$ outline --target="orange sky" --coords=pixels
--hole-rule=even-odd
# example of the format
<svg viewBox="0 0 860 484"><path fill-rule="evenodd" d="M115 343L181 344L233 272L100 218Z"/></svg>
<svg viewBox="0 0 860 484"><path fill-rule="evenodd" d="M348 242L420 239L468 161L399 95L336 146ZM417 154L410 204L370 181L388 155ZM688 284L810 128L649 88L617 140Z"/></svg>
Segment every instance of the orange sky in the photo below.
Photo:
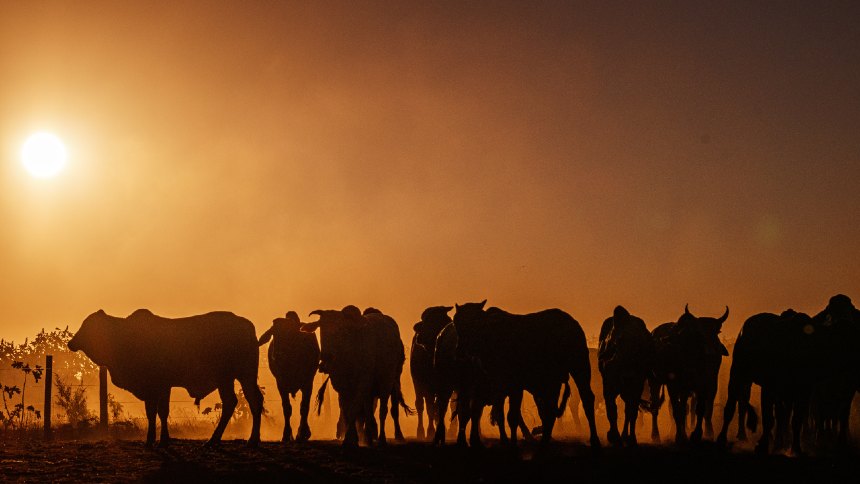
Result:
<svg viewBox="0 0 860 484"><path fill-rule="evenodd" d="M200 2L145 2L4 2L0 25L0 336L20 340L44 327L78 326L86 315L100 308L121 316L143 306L168 317L224 309L250 318L261 332L276 315L352 305L379 307L399 320L405 340L423 307L484 299L510 311L525 312L553 306L568 310L590 335L619 302L653 326L678 317L687 302L695 312L719 315L726 304L732 308L726 332L733 336L745 318L758 311L817 310L837 291L860 299L860 9L856 2L797 3L697 2L481 2L410 5L405 2ZM19 150L28 133L48 129L64 139L71 155L65 171L53 180L33 180L20 167Z"/></svg>

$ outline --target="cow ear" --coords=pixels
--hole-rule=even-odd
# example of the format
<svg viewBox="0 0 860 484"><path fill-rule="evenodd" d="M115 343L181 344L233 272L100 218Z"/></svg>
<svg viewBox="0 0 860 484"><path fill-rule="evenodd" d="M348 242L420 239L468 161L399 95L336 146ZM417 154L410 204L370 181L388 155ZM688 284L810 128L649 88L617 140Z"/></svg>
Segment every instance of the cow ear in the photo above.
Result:
<svg viewBox="0 0 860 484"><path fill-rule="evenodd" d="M455 307L459 312L460 306L460 305L456 303L455 302Z"/></svg>
<svg viewBox="0 0 860 484"><path fill-rule="evenodd" d="M725 345L721 342L720 343L720 351L723 356L729 356L729 352Z"/></svg>
<svg viewBox="0 0 860 484"><path fill-rule="evenodd" d="M483 310L487 302L487 299L484 299L479 305L479 307Z"/></svg>
<svg viewBox="0 0 860 484"><path fill-rule="evenodd" d="M268 330L261 335L258 341L258 345L261 346L269 342L271 339L273 335L274 326Z"/></svg>
<svg viewBox="0 0 860 484"><path fill-rule="evenodd" d="M96 313L97 315L104 316L106 315L106 313L103 309L99 309Z"/></svg>
<svg viewBox="0 0 860 484"><path fill-rule="evenodd" d="M422 322L417 322L413 327L413 328L416 333L420 332L423 327L424 327L424 323Z"/></svg>
<svg viewBox="0 0 860 484"><path fill-rule="evenodd" d="M314 322L310 323L302 323L300 326L300 331L306 333L314 333L320 326L320 322Z"/></svg>

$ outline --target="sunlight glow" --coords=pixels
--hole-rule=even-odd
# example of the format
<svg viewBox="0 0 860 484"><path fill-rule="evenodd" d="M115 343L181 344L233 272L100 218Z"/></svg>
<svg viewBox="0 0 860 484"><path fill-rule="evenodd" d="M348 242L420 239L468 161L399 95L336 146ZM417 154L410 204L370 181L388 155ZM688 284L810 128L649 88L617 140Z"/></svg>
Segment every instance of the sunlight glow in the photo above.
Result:
<svg viewBox="0 0 860 484"><path fill-rule="evenodd" d="M49 178L57 175L65 166L67 159L66 149L63 143L56 135L46 132L38 132L31 135L25 142L22 148L21 153L22 164L31 175L37 178Z"/></svg>

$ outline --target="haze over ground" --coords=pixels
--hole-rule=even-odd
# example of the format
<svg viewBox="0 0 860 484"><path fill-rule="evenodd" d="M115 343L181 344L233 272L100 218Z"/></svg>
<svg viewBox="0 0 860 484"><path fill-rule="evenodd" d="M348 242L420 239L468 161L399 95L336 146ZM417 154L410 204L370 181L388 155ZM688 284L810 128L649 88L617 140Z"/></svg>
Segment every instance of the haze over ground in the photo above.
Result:
<svg viewBox="0 0 860 484"><path fill-rule="evenodd" d="M44 327L78 326L86 315L99 309L123 316L142 306L169 317L225 309L252 319L261 333L276 315L352 305L379 307L399 320L404 340L425 306L482 300L518 313L558 306L574 315L591 336L616 304L623 304L652 326L677 318L687 302L696 314L720 315L727 304L732 311L723 333L733 337L747 315L789 307L816 313L835 292L860 299L860 162L860 4L853 2L656 2L433 2L287 2L270 4L199 1L166 4L17 2L3 4L0 30L0 337L20 340ZM17 154L26 135L42 128L57 133L69 147L69 166L53 180L33 180L21 170Z"/></svg>

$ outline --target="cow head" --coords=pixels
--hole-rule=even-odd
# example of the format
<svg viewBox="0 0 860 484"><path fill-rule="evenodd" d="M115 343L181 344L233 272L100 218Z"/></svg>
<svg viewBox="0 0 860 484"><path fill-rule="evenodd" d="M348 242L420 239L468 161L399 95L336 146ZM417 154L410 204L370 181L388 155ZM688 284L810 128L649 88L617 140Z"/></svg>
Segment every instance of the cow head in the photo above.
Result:
<svg viewBox="0 0 860 484"><path fill-rule="evenodd" d="M826 315L826 324L829 325L838 321L849 321L855 318L856 310L850 298L842 294L838 294L830 298L827 306L824 311Z"/></svg>
<svg viewBox="0 0 860 484"><path fill-rule="evenodd" d="M686 343L703 351L705 355L712 356L728 356L728 350L720 340L719 336L723 324L726 320L729 314L729 309L727 305L724 313L720 318L706 317L699 317L695 316L691 313L686 304L684 314L678 319L677 326L679 334L681 334Z"/></svg>
<svg viewBox="0 0 860 484"><path fill-rule="evenodd" d="M487 326L486 315L484 308L487 301L485 300L479 303L466 303L462 305L455 304L456 309L453 321L456 328L459 340L459 347L469 351L475 351L481 344Z"/></svg>
<svg viewBox="0 0 860 484"><path fill-rule="evenodd" d="M283 318L277 318L273 320L272 327L263 334L259 339L259 344L262 345L267 343L274 337L277 339L291 337L288 335L298 333L300 330L301 323L296 312L292 311L288 311Z"/></svg>
<svg viewBox="0 0 860 484"><path fill-rule="evenodd" d="M421 320L412 327L416 333L417 342L430 350L434 347L436 338L445 326L453 320L448 314L454 307L446 306L436 306L425 309L421 316Z"/></svg>
<svg viewBox="0 0 860 484"><path fill-rule="evenodd" d="M86 317L79 329L67 344L70 351L82 351L92 360L100 365L106 365L110 356L113 345L111 339L116 323L117 318L107 315L102 309Z"/></svg>
<svg viewBox="0 0 860 484"><path fill-rule="evenodd" d="M354 351L354 346L361 340L357 335L368 327L368 322L357 307L351 305L345 307L341 310L315 310L309 314L319 316L319 321L308 323L300 323L300 331L311 333L320 329L320 369L330 373L337 363L338 356L347 353Z"/></svg>

